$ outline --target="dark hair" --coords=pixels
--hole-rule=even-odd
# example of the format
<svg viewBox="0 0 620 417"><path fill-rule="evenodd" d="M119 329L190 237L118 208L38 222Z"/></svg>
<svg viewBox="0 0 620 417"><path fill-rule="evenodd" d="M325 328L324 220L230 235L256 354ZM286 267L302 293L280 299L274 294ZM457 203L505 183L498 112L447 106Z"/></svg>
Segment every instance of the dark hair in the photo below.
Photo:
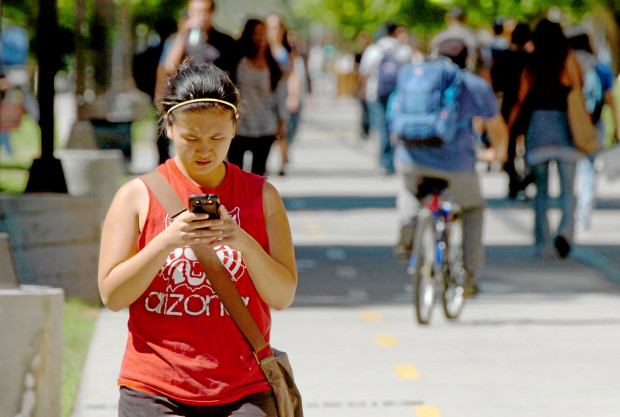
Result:
<svg viewBox="0 0 620 417"><path fill-rule="evenodd" d="M518 46L524 46L527 42L531 40L532 36L532 32L529 25L520 21L515 27L512 33L511 38L512 43Z"/></svg>
<svg viewBox="0 0 620 417"><path fill-rule="evenodd" d="M534 48L528 68L534 76L536 86L542 93L547 95L552 94L560 85L560 76L563 70L567 56L569 51L568 42L560 25L547 19L543 19L537 25L532 35L532 40L534 44Z"/></svg>
<svg viewBox="0 0 620 417"><path fill-rule="evenodd" d="M167 115L167 111L176 105L192 99L209 98L225 101L238 108L240 99L239 91L225 72L213 64L191 65L188 61L184 61L176 74L169 78L165 94L158 104L158 109L163 121L161 128L174 123L174 118L177 108ZM197 102L180 107L184 111L195 111L207 108L215 108L231 110L234 122L237 118L232 108L223 103L213 102Z"/></svg>
<svg viewBox="0 0 620 417"><path fill-rule="evenodd" d="M467 66L468 49L463 40L454 38L452 39L447 39L441 42L438 47L437 51L438 55L447 57L451 59L453 63L463 69Z"/></svg>
<svg viewBox="0 0 620 417"><path fill-rule="evenodd" d="M506 20L504 17L496 17L493 23L493 31L495 35L500 35L503 33L504 29L504 24Z"/></svg>
<svg viewBox="0 0 620 417"><path fill-rule="evenodd" d="M592 54L593 50L588 34L584 33L580 33L575 35L568 38L568 42L571 49L577 51L582 50L588 52Z"/></svg>
<svg viewBox="0 0 620 417"><path fill-rule="evenodd" d="M386 35L390 36L394 35L394 34L398 28L398 26L395 22L391 22L391 21L385 23L384 27Z"/></svg>
<svg viewBox="0 0 620 417"><path fill-rule="evenodd" d="M258 49L252 38L259 24L264 26L264 21L257 19L249 19L246 23L242 33L238 41L239 49L240 53L239 60L244 57L253 58L257 55ZM270 72L270 84L272 91L275 91L282 76L282 71L270 52L270 48L266 48L266 58Z"/></svg>

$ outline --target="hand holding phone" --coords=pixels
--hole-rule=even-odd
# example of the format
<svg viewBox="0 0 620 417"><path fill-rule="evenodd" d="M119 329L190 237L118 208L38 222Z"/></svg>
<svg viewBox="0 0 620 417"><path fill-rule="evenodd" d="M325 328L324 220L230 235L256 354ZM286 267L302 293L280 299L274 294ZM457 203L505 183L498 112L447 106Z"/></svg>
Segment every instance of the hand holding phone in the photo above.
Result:
<svg viewBox="0 0 620 417"><path fill-rule="evenodd" d="M209 219L220 219L219 208L220 204L218 195L212 194L197 194L189 196L189 211L193 213L204 213L209 214Z"/></svg>

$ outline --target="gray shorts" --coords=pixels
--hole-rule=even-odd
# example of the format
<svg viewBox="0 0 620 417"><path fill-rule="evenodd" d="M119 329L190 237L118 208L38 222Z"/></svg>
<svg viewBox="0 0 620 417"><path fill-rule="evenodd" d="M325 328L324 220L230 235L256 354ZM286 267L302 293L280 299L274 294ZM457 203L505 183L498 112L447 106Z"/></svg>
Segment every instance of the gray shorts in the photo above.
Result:
<svg viewBox="0 0 620 417"><path fill-rule="evenodd" d="M118 412L118 417L136 417L140 416L157 417L171 416L184 417L278 417L275 400L272 391L257 393L243 398L233 403L219 405L203 406L187 405L167 397L148 393L121 385Z"/></svg>

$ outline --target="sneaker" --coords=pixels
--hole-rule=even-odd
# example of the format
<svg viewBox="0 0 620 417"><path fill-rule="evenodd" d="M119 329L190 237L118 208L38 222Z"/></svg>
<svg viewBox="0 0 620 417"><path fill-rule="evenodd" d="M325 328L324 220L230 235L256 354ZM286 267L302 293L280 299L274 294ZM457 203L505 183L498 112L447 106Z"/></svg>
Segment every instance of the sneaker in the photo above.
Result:
<svg viewBox="0 0 620 417"><path fill-rule="evenodd" d="M393 253L395 258L399 261L406 261L410 258L411 254L412 248L404 244L397 244L393 249Z"/></svg>
<svg viewBox="0 0 620 417"><path fill-rule="evenodd" d="M569 255L571 250L571 246L568 242L563 236L560 235L556 237L554 241L554 245L559 256L563 259L567 258Z"/></svg>

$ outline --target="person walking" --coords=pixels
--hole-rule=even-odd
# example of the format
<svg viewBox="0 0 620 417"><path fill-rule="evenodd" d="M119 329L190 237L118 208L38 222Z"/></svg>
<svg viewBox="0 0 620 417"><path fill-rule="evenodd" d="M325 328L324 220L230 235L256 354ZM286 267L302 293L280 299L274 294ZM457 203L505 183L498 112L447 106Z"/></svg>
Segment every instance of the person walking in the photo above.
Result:
<svg viewBox="0 0 620 417"><path fill-rule="evenodd" d="M453 69L460 77L459 93L455 97L456 125L459 126L450 140L439 143L415 144L402 135L397 137L395 160L396 169L401 178L401 183L397 197L397 208L399 219L399 233L397 243L394 249L397 259L406 260L411 254L415 235L417 214L422 207L421 203L416 197L418 181L423 177L434 177L448 180L447 198L461 206L464 227L463 246L464 262L467 278L464 288L466 297L476 295L480 290L478 283L479 272L484 262L484 250L482 244L483 215L485 203L480 190L479 179L475 169L477 158L475 145L477 134L474 129L473 122L474 117L481 117L492 146L485 152L486 162L501 161L505 160L508 131L505 121L501 115L495 95L487 81L478 76L463 70L466 65L468 49L462 42L445 42L438 50L439 56L450 58L457 68ZM418 66L419 72L424 70Z"/></svg>
<svg viewBox="0 0 620 417"><path fill-rule="evenodd" d="M534 233L536 255L545 257L551 255L554 247L560 257L565 258L570 254L574 233L574 221L575 199L573 190L577 163L583 156L574 146L567 111L567 97L572 88L582 88L583 82L582 71L575 54L570 52L567 39L560 24L543 18L533 31L532 39L534 46L531 58L522 73L517 103L513 107L509 122L511 127L522 123L525 127L526 162L531 166L537 191L534 201L535 219ZM557 232L552 241L547 214L549 203L548 186L549 166L552 161L556 163L559 173L561 187L560 196L562 216Z"/></svg>
<svg viewBox="0 0 620 417"><path fill-rule="evenodd" d="M278 137L285 137L286 121L287 114L285 109L286 89L279 86L284 76L282 70L272 55L267 42L265 26L263 21L256 19L251 19L247 21L238 43L241 58L236 68L236 82L243 98L242 115L237 130L237 135L230 147L228 154L228 162L243 168L244 154L249 151L252 155L251 172L260 175L264 175L266 171L266 162L273 143Z"/></svg>
<svg viewBox="0 0 620 417"><path fill-rule="evenodd" d="M501 112L505 120L509 120L512 109L517 101L521 76L533 47L531 40L531 30L528 24L519 22L516 25L511 35L510 49L495 51L491 71L491 76L493 88L501 97ZM520 172L517 168L517 163L519 142L525 132L523 126L514 125L510 130L507 155L503 168L509 178L508 189L508 197L515 200L520 193L524 193L525 188L533 181L533 175L529 174L527 166Z"/></svg>
<svg viewBox="0 0 620 417"><path fill-rule="evenodd" d="M605 127L601 119L602 109L605 104L610 106L613 123L613 138L617 140L620 127L618 119L617 108L612 91L615 77L611 66L598 60L589 37L587 33L581 31L574 34L568 38L570 48L574 51L581 66L584 77L584 83L583 92L587 109L597 129L597 138L599 149L604 149L605 133ZM597 172L594 164L599 152L594 152L579 161L577 167L577 179L579 192L577 200L575 216L576 232L583 231L589 229L591 222L591 215L595 205L596 197L596 188Z"/></svg>
<svg viewBox="0 0 620 417"><path fill-rule="evenodd" d="M198 66L183 66L170 80L167 91L158 106L167 134L176 145L177 155L156 168L184 202L193 194L217 194L220 200L219 219L186 211L171 219L153 193L140 178L128 182L119 189L108 211L102 230L98 280L100 295L105 305L114 312L129 307L128 338L118 381L120 386L119 416L233 416L240 415L278 417L273 393L248 343L225 310L191 248L196 245L206 245L217 253L265 338L269 342L271 324L270 307L281 311L292 303L298 283L290 228L282 201L276 189L262 177L247 173L224 160L235 135L240 98L238 91L227 75L213 64Z"/></svg>
<svg viewBox="0 0 620 417"><path fill-rule="evenodd" d="M385 24L384 30L386 34L366 48L362 56L359 68L359 72L369 108L372 126L378 133L379 137L380 157L379 164L382 175L394 175L394 163L393 158L394 150L390 138L386 117L386 110L389 97L395 86L398 69L402 64L410 62L412 51L410 45L401 43L397 38L397 25L390 22Z"/></svg>
<svg viewBox="0 0 620 417"><path fill-rule="evenodd" d="M289 161L289 148L293 143L297 134L300 119L304 105L309 98L310 104L314 104L314 97L312 91L312 85L306 60L302 50L302 43L295 31L287 31L287 37L290 48L289 56L291 63L291 67L290 72L286 81L286 97L285 104L288 117L286 121L286 136L278 140L281 157L281 163L279 175L285 175L287 166Z"/></svg>

